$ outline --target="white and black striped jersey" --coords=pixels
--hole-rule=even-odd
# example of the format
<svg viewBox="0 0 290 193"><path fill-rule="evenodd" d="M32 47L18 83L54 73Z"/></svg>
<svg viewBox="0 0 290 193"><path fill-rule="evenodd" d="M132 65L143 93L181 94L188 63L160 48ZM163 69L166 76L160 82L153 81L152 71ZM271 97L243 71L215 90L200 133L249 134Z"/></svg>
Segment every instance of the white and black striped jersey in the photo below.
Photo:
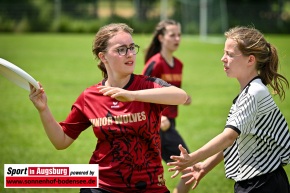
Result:
<svg viewBox="0 0 290 193"><path fill-rule="evenodd" d="M284 117L275 103L266 86L262 83L261 78L257 77L253 79L235 99L229 113L225 128L231 128L238 132L239 136L231 146L224 150L224 160L226 177L239 181L249 179L272 171L276 169L281 165L285 165L290 163L290 135L287 123Z"/></svg>

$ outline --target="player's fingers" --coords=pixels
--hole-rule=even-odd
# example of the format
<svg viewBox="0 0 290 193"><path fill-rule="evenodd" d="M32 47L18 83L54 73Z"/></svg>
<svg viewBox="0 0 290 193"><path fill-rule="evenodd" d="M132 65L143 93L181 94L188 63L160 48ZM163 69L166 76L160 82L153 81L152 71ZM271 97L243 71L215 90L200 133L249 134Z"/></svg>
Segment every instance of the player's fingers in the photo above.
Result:
<svg viewBox="0 0 290 193"><path fill-rule="evenodd" d="M174 166L176 167L169 168L168 171L170 172L175 171L179 171L177 170L181 171L181 168L178 166Z"/></svg>
<svg viewBox="0 0 290 193"><path fill-rule="evenodd" d="M114 89L108 89L106 88L99 91L102 93L103 93L104 96L110 96L116 93L118 91Z"/></svg>
<svg viewBox="0 0 290 193"><path fill-rule="evenodd" d="M29 95L30 98L33 98L37 96L42 93L41 89L36 89L36 88L32 86L33 88L32 87Z"/></svg>
<svg viewBox="0 0 290 193"><path fill-rule="evenodd" d="M180 153L187 154L188 153L186 149L180 144L179 143L179 147L178 145L180 151L182 152Z"/></svg>
<svg viewBox="0 0 290 193"><path fill-rule="evenodd" d="M186 180L185 185L187 185L193 183L195 180L195 178L194 177L190 178L187 182Z"/></svg>
<svg viewBox="0 0 290 193"><path fill-rule="evenodd" d="M183 174L181 177L181 179L184 179L189 177L193 175L190 173L185 173L187 174ZM184 171L184 170L183 169L183 171Z"/></svg>
<svg viewBox="0 0 290 193"><path fill-rule="evenodd" d="M193 171L192 168L193 167L188 167L184 169L183 172L189 172Z"/></svg>
<svg viewBox="0 0 290 193"><path fill-rule="evenodd" d="M98 87L97 87L99 91L99 92L103 93L108 91L112 89L111 88L102 86Z"/></svg>
<svg viewBox="0 0 290 193"><path fill-rule="evenodd" d="M100 91L98 92L104 93L109 91L115 89L115 87L101 86L99 86L96 88Z"/></svg>
<svg viewBox="0 0 290 193"><path fill-rule="evenodd" d="M30 91L32 91L34 87L31 83L29 83Z"/></svg>
<svg viewBox="0 0 290 193"><path fill-rule="evenodd" d="M181 172L178 170L171 176L171 178L175 178L177 176L179 176L177 175Z"/></svg>
<svg viewBox="0 0 290 193"><path fill-rule="evenodd" d="M180 161L179 156L172 156L170 157L172 160L176 160L177 161L168 162L167 165L170 166L179 166L179 161L178 163L179 159Z"/></svg>
<svg viewBox="0 0 290 193"><path fill-rule="evenodd" d="M194 185L192 186L192 190L196 188L199 183L199 181L195 181Z"/></svg>

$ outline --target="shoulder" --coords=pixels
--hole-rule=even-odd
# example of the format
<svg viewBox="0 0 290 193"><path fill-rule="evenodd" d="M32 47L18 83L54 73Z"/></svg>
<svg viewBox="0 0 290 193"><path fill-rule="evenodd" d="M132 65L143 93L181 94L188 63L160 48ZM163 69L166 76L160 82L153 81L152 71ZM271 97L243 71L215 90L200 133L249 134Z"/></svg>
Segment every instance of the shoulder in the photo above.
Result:
<svg viewBox="0 0 290 193"><path fill-rule="evenodd" d="M94 85L87 87L83 92L85 93L98 92L98 91L97 87L102 85L102 81Z"/></svg>
<svg viewBox="0 0 290 193"><path fill-rule="evenodd" d="M164 60L160 53L158 53L154 55L146 62L146 65L149 65L153 63L155 64L159 64L163 62Z"/></svg>
<svg viewBox="0 0 290 193"><path fill-rule="evenodd" d="M183 65L182 61L179 59L175 57L174 58L175 64L178 64Z"/></svg>
<svg viewBox="0 0 290 193"><path fill-rule="evenodd" d="M80 99L84 99L88 97L89 96L95 95L99 94L99 91L97 87L103 84L101 83L103 82L100 82L96 84L88 87L82 91L78 98Z"/></svg>
<svg viewBox="0 0 290 193"><path fill-rule="evenodd" d="M154 55L148 60L161 60L163 58L161 54L159 53L158 53Z"/></svg>
<svg viewBox="0 0 290 193"><path fill-rule="evenodd" d="M159 78L149 76L145 75L134 75L134 79L133 83L139 84L137 85L144 87L142 88L141 89L161 87L166 87L171 86L170 84Z"/></svg>
<svg viewBox="0 0 290 193"><path fill-rule="evenodd" d="M160 53L153 55L148 61L147 61L143 70L142 73L143 74L150 76L152 76L159 77L164 65L166 64L163 59Z"/></svg>
<svg viewBox="0 0 290 193"><path fill-rule="evenodd" d="M247 92L252 95L256 97L254 98L261 99L267 97L267 96L271 94L270 93L267 87L263 84L261 79L256 79L254 80L250 83L248 87L248 91Z"/></svg>

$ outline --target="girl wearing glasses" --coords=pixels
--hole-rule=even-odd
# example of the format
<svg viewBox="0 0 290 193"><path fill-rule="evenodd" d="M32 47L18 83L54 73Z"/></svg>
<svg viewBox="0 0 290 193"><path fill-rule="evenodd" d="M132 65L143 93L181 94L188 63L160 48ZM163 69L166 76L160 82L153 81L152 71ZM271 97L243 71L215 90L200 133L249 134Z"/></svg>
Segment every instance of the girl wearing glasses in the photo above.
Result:
<svg viewBox="0 0 290 193"><path fill-rule="evenodd" d="M100 28L96 35L93 44L93 53L100 62L98 66L102 73L104 79L97 84L85 89L76 100L72 107L71 111L65 120L59 123L54 118L47 105L47 99L43 88L37 90L31 87L30 98L39 112L43 125L50 140L57 149L65 149L86 129L90 126L92 126L94 133L98 139L96 147L90 159L90 164L99 164L99 189L81 188L80 193L95 193L148 192L165 193L169 192L165 185L163 177L163 168L161 160L161 148L159 132L161 112L170 104L176 105L184 103L187 99L187 95L183 90L171 85L160 79L139 75L133 74L135 66L135 58L140 46L135 44L132 38L133 30L125 24L110 24Z"/></svg>
<svg viewBox="0 0 290 193"><path fill-rule="evenodd" d="M142 73L149 76L154 77L160 78L173 85L180 88L182 81L182 76L183 64L180 60L173 56L174 52L178 49L180 43L181 37L181 27L179 23L175 21L170 19L166 19L159 22L156 27L153 38L145 56L145 66ZM171 155L178 155L179 153L178 145L181 144L188 150L188 149L183 139L176 129L176 122L175 120L178 114L178 105L170 105L162 114L160 135L161 139L162 159L166 162L172 161L170 158ZM173 193L186 193L190 190L190 186L185 184L186 181L182 179L173 191ZM191 99L188 95L188 100L183 104L188 105L191 103Z"/></svg>
<svg viewBox="0 0 290 193"><path fill-rule="evenodd" d="M191 173L183 176L192 177L188 182L196 181L193 187L194 189L203 177L220 162L224 160L226 177L235 180L234 193L264 193L269 192L290 193L289 183L286 172L282 167L290 163L290 135L288 126L284 117L275 103L267 87L272 88L277 95L283 100L285 96L284 85L289 89L289 84L286 78L277 72L278 68L278 55L275 46L266 41L262 33L255 29L250 27L234 27L225 33L226 38L224 49L224 54L221 59L225 71L228 77L236 78L240 85L240 92L233 102L223 132L215 137L205 145L199 149L189 154L182 146L180 146L181 156L171 156L176 161L167 164L174 167L168 170L177 172L171 177L175 177L178 173L184 169Z"/></svg>

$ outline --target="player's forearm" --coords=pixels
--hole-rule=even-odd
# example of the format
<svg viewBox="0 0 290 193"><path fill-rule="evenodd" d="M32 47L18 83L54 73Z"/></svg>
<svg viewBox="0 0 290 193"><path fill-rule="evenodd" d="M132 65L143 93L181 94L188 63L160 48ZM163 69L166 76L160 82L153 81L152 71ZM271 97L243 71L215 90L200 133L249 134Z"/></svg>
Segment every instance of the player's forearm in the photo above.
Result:
<svg viewBox="0 0 290 193"><path fill-rule="evenodd" d="M68 147L72 142L64 132L62 128L59 123L55 120L49 108L47 107L46 109L40 112L39 113L43 126L48 137L56 149L64 149Z"/></svg>
<svg viewBox="0 0 290 193"><path fill-rule="evenodd" d="M183 90L179 88L174 86L170 86L170 87L157 88L151 89L141 90L136 93L135 98L136 101L148 102L153 103L164 104L175 105L184 104L187 99L187 93Z"/></svg>
<svg viewBox="0 0 290 193"><path fill-rule="evenodd" d="M206 159L203 163L203 168L207 174L209 172L224 159L222 150L221 152L218 153Z"/></svg>
<svg viewBox="0 0 290 193"><path fill-rule="evenodd" d="M198 162L202 161L216 154L221 152L228 147L233 144L234 140L238 137L238 134L233 130L229 128L227 128L220 134L215 137L202 147L196 151L191 153L190 154L191 160L193 163L194 164Z"/></svg>

